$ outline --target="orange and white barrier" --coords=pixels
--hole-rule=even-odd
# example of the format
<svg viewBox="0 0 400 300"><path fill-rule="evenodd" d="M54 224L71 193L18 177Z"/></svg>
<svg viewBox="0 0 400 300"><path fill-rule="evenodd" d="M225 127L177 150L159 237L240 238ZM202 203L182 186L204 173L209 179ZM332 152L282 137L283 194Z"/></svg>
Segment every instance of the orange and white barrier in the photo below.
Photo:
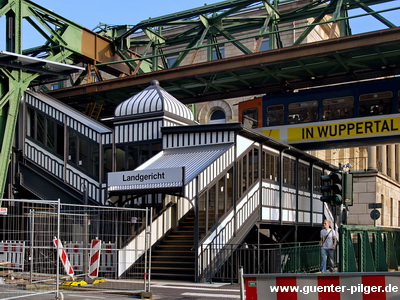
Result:
<svg viewBox="0 0 400 300"><path fill-rule="evenodd" d="M69 261L67 254L64 249L61 241L56 237L54 237L53 242L58 251L58 254L61 261L63 265L67 275L71 276L72 278L74 275L74 271Z"/></svg>
<svg viewBox="0 0 400 300"><path fill-rule="evenodd" d="M101 244L101 240L95 239L96 240L92 240L91 244L89 260L89 268L88 277L92 278L93 279L97 278L99 273L100 259Z"/></svg>
<svg viewBox="0 0 400 300"><path fill-rule="evenodd" d="M396 272L385 272L383 273L358 273L296 274L279 274L257 275L243 275L246 294L246 300L349 300L381 300L398 299L400 292L400 273Z"/></svg>
<svg viewBox="0 0 400 300"><path fill-rule="evenodd" d="M10 269L19 270L23 270L24 268L25 243L26 242L10 241L1 241L0 244L0 262L9 262L1 267L7 269Z"/></svg>
<svg viewBox="0 0 400 300"><path fill-rule="evenodd" d="M84 248L91 248L91 243L86 247L84 246L83 242L69 242L64 244L64 248L67 255L75 273L84 273L83 260L84 262ZM104 273L116 273L116 265L117 251L115 243L109 243L101 242L101 256L99 268L99 272ZM89 252L88 255L90 261Z"/></svg>
<svg viewBox="0 0 400 300"><path fill-rule="evenodd" d="M103 241L102 245L102 249L104 249L101 254L101 260L99 270L100 268L100 272L103 272L116 273L117 258L117 254L118 252L116 248L116 244L114 243L104 243Z"/></svg>
<svg viewBox="0 0 400 300"><path fill-rule="evenodd" d="M83 273L83 269L84 247L83 242L68 242L64 244L65 253L66 252L69 259L71 266L72 264L73 270L77 273Z"/></svg>

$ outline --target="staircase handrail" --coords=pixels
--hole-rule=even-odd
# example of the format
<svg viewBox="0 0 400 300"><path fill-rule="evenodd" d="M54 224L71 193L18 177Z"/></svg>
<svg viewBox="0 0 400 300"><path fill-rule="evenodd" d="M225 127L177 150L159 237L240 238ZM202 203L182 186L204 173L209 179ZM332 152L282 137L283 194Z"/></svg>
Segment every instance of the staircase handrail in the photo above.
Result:
<svg viewBox="0 0 400 300"><path fill-rule="evenodd" d="M118 272L118 276L120 276L142 257L143 254L147 251L174 226L172 215L172 210L175 209L173 205L169 205L156 217L152 219L151 224L146 228L145 228L139 233L127 244L118 252L118 259L119 263ZM177 219L181 219L191 208L190 206L187 210L185 209L180 210L181 213L177 216ZM150 240L146 242L146 235L148 232L150 235Z"/></svg>
<svg viewBox="0 0 400 300"><path fill-rule="evenodd" d="M257 210L260 208L259 197L260 192L258 184L255 184L253 188L239 201L236 207L236 212L233 210L222 220L220 225L218 226L200 243L197 251L198 255L198 262L199 270L198 277L200 281L205 281L210 280L213 275L226 260L234 249L227 254L227 251L223 251L229 242L233 241L238 232L244 227L245 223L249 221L251 216L255 216L258 218Z"/></svg>

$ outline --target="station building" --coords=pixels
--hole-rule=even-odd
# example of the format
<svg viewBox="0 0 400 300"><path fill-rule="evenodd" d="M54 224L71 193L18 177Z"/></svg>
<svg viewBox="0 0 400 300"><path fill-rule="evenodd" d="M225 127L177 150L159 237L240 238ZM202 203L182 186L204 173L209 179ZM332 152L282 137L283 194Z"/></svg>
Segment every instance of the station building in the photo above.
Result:
<svg viewBox="0 0 400 300"><path fill-rule="evenodd" d="M203 125L196 122L191 111L159 86L156 80L149 87L123 102L116 108L113 126L109 128L75 110L44 94L27 92L21 106L18 142L13 156L12 181L15 196L46 199L60 198L62 202L83 204L112 205L123 207L151 207L154 215L153 221L152 242L157 243L177 232L187 237L188 241L179 240L179 244L189 243L187 252L193 264L196 252L196 279L192 271L182 275L198 280L207 280L220 266L209 264L209 249L221 249L228 244L234 248L244 244L260 243L267 244L285 242L317 241L323 218L334 219L330 209L320 201L321 175L333 171L335 167L318 158L247 128L239 123L209 124ZM153 250L153 257L166 252ZM171 274L159 273L160 279ZM172 273L175 267L171 265L168 269ZM168 251L179 251L173 247ZM157 272L153 273L153 278L157 278Z"/></svg>

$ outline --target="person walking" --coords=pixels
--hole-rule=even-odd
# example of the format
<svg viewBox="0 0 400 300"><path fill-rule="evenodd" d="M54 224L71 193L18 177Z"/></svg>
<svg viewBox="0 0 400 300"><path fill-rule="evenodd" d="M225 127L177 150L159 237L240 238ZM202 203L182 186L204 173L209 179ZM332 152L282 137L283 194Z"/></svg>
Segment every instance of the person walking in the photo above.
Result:
<svg viewBox="0 0 400 300"><path fill-rule="evenodd" d="M320 233L321 260L321 264L320 269L322 273L327 273L327 263L329 263L329 268L333 273L334 267L334 255L336 247L337 241L336 234L334 230L330 226L330 220L324 220L323 224L323 228Z"/></svg>

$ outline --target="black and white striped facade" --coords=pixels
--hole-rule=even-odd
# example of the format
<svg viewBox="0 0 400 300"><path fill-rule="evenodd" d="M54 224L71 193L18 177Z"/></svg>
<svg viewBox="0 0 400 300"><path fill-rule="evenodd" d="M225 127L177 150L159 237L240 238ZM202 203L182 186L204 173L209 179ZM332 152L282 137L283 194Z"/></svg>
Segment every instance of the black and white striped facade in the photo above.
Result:
<svg viewBox="0 0 400 300"><path fill-rule="evenodd" d="M118 105L115 111L114 127L115 133L115 140L116 144L121 143L132 143L150 140L159 140L162 138L161 131L161 127L167 127L184 125L195 124L193 113L184 105L160 87L158 81L154 80L150 86Z"/></svg>
<svg viewBox="0 0 400 300"><path fill-rule="evenodd" d="M26 91L21 107L22 112L20 115L23 119L22 123L29 127L29 122L26 121L27 117L27 108L29 107L42 116L47 119L55 121L59 124L64 127L64 136L58 138L64 139L64 144L67 145L66 131L70 131L78 133L94 143L100 148L107 145L111 147L113 140L113 131L109 128L62 103L53 98L41 93ZM56 154L45 147L40 143L23 135L21 143L23 143L23 156L31 162L74 189L80 193L87 192L88 197L98 204L106 204L107 197L105 192L106 188L106 184L100 180L92 177L67 162L67 158ZM24 127L24 133L28 129Z"/></svg>
<svg viewBox="0 0 400 300"><path fill-rule="evenodd" d="M113 131L109 128L97 122L78 111L62 103L55 99L43 94L30 91L26 91L24 99L24 102L34 108L34 109L63 124L86 137L102 145L112 144L113 135Z"/></svg>

